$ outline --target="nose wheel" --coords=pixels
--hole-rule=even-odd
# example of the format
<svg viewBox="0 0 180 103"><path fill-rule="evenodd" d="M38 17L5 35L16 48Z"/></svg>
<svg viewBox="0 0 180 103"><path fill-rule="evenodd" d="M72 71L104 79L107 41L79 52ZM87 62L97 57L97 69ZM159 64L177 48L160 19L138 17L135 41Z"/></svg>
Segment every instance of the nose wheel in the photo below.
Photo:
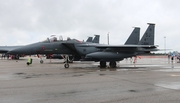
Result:
<svg viewBox="0 0 180 103"><path fill-rule="evenodd" d="M64 66L65 68L69 68L69 64L67 63L65 63Z"/></svg>
<svg viewBox="0 0 180 103"><path fill-rule="evenodd" d="M45 62L42 60L42 56L40 59L40 63L43 64Z"/></svg>
<svg viewBox="0 0 180 103"><path fill-rule="evenodd" d="M44 61L42 60L40 60L40 62L42 65Z"/></svg>

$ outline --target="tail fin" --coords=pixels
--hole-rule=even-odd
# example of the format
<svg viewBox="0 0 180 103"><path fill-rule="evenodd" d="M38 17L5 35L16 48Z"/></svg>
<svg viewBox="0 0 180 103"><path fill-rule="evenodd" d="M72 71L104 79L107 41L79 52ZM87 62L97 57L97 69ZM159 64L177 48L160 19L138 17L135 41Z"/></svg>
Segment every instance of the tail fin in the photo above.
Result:
<svg viewBox="0 0 180 103"><path fill-rule="evenodd" d="M154 29L155 25L156 24L148 23L149 25L146 31L138 44L139 45L154 45L154 33L155 27Z"/></svg>
<svg viewBox="0 0 180 103"><path fill-rule="evenodd" d="M93 37L87 37L89 38L85 41L88 42L92 42Z"/></svg>
<svg viewBox="0 0 180 103"><path fill-rule="evenodd" d="M133 45L131 44L137 45L139 43L140 33L140 28L139 27L135 27L131 34L127 40L124 45Z"/></svg>
<svg viewBox="0 0 180 103"><path fill-rule="evenodd" d="M94 40L93 38L92 43L99 43L100 35L95 35Z"/></svg>

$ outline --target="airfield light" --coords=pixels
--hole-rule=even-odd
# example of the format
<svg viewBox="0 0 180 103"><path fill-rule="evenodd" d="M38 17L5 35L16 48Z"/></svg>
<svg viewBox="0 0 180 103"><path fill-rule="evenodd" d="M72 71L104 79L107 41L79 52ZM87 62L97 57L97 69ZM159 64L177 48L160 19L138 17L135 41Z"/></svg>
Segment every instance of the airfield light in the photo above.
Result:
<svg viewBox="0 0 180 103"><path fill-rule="evenodd" d="M164 44L165 54L166 56L166 36L164 36Z"/></svg>
<svg viewBox="0 0 180 103"><path fill-rule="evenodd" d="M109 46L109 33L108 31L107 38L108 44Z"/></svg>

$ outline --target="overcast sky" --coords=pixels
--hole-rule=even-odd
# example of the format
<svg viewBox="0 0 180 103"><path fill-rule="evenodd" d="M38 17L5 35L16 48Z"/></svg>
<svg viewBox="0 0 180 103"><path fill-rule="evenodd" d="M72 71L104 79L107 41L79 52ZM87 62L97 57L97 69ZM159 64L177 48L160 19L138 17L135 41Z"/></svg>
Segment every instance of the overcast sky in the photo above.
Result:
<svg viewBox="0 0 180 103"><path fill-rule="evenodd" d="M171 49L174 51L180 51L180 1L178 0L0 0L0 46L9 45L24 45L32 43L41 41L53 34L58 36L62 35L65 40L68 37L75 38L81 40L86 40L90 36L94 36L94 34L100 35L100 43L107 43L107 33L110 32L110 44L124 44L124 43L132 31L134 26L141 27L141 36L143 35L148 26L147 23L155 23L155 44L159 46L160 49L164 49L166 43L166 48Z"/></svg>

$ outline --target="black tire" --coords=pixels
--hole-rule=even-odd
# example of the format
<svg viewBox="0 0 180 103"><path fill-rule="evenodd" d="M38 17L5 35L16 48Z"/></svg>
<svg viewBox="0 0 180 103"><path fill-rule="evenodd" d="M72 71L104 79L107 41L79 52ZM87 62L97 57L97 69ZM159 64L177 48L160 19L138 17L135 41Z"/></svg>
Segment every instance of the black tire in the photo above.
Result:
<svg viewBox="0 0 180 103"><path fill-rule="evenodd" d="M69 68L69 64L65 63L64 66L65 68Z"/></svg>
<svg viewBox="0 0 180 103"><path fill-rule="evenodd" d="M111 61L109 64L110 67L112 68L116 68L116 61Z"/></svg>
<svg viewBox="0 0 180 103"><path fill-rule="evenodd" d="M40 62L42 65L44 61L42 60L40 60Z"/></svg>
<svg viewBox="0 0 180 103"><path fill-rule="evenodd" d="M106 61L100 61L100 68L106 68Z"/></svg>

